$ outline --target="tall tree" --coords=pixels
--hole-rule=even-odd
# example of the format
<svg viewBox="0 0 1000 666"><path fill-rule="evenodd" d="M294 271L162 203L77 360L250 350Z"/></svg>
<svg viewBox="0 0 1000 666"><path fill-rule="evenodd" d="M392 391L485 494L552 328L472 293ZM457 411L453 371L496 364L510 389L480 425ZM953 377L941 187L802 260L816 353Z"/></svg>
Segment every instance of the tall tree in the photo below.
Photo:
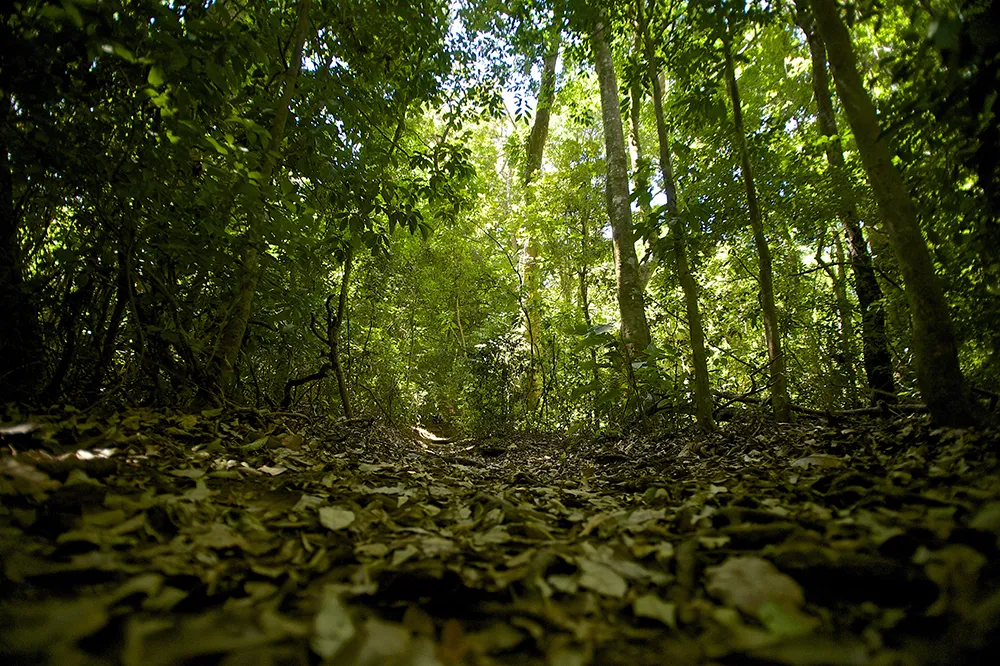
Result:
<svg viewBox="0 0 1000 666"><path fill-rule="evenodd" d="M659 262L657 254L653 249L657 236L658 229L651 219L652 208L651 203L652 194L650 182L650 161L644 154L641 132L641 114L643 95L643 38L640 19L637 13L634 17L634 50L629 59L627 74L630 101L629 108L630 134L634 159L633 167L635 184L635 196L641 216L647 248L639 266L640 281L644 291L658 266ZM630 6L630 16L633 11L639 12L642 8Z"/></svg>
<svg viewBox="0 0 1000 666"><path fill-rule="evenodd" d="M882 290L877 280L868 246L865 240L851 186L848 182L843 151L831 97L826 48L809 10L808 0L797 0L797 20L806 35L810 51L813 89L820 132L827 139L825 152L836 182L839 205L838 216L847 240L848 249L862 321L862 354L872 404L881 401L891 403L896 399L891 355L888 342Z"/></svg>
<svg viewBox="0 0 1000 666"><path fill-rule="evenodd" d="M749 149L745 131L739 89L735 74L731 26L727 20L721 31L726 85L733 109L733 121L735 138L740 155L741 173L745 188L749 218L758 260L759 295L765 331L765 338L768 351L772 406L775 417L778 421L788 421L790 417L790 401L787 389L786 362L782 349L781 337L774 297L771 254L765 234L763 216L758 202Z"/></svg>
<svg viewBox="0 0 1000 666"><path fill-rule="evenodd" d="M638 33L641 37L639 45L644 52L647 74L651 82L658 141L660 167L666 199L665 213L671 236L675 269L684 295L695 380L694 392L696 421L703 430L714 430L713 405L704 332L699 304L698 286L693 275L688 257L686 230L677 206L677 190L674 177L670 149L670 138L663 106L663 82L657 66L656 47L650 33L643 6L644 0L637 0Z"/></svg>
<svg viewBox="0 0 1000 666"><path fill-rule="evenodd" d="M556 73L564 20L564 0L556 0L543 63L539 92L536 103L535 116L528 141L523 178L524 186L529 185L541 168L545 144L548 136L552 107L555 101Z"/></svg>
<svg viewBox="0 0 1000 666"><path fill-rule="evenodd" d="M564 19L564 0L557 0L549 33L549 39L543 62L539 92L536 103L535 116L528 140L523 179L527 199L531 200L531 183L541 168L545 144L548 136L552 107L555 101L556 73ZM540 245L538 235L529 223L524 275L527 298L525 303L526 335L531 355L528 376L528 408L533 411L537 408L542 392L543 366L540 328L541 320L541 274L539 258Z"/></svg>
<svg viewBox="0 0 1000 666"><path fill-rule="evenodd" d="M251 315L253 302L261 275L261 255L264 251L264 213L260 200L250 202L247 213L247 229L241 261L241 268L237 286L227 311L223 328L209 367L209 375L212 388L225 394L234 382L236 364ZM302 55L309 24L309 16L312 0L298 0L296 24L291 37L291 53L282 81L281 92L270 128L270 137L260 165L258 182L264 185L270 184L280 153L286 125L302 65Z"/></svg>
<svg viewBox="0 0 1000 666"><path fill-rule="evenodd" d="M902 273L913 324L913 342L918 384L934 421L947 426L965 426L974 422L969 398L959 364L957 345L942 287L936 275L927 245L922 236L916 208L899 171L893 162L893 155L887 140L880 127L875 107L865 88L859 72L850 35L841 17L835 0L812 0L813 13L821 36L826 45L837 91L850 124L888 236Z"/></svg>
<svg viewBox="0 0 1000 666"><path fill-rule="evenodd" d="M642 352L649 346L651 338L646 316L635 248L629 192L629 182L622 119L618 99L618 87L608 40L603 22L598 20L592 34L593 51L600 90L606 157L606 201L611 224L617 285L617 292L623 339L637 351Z"/></svg>
<svg viewBox="0 0 1000 666"><path fill-rule="evenodd" d="M30 379L32 372L38 373L37 367L34 371L31 367L37 353L37 337L38 320L25 289L22 251L19 236L18 216L14 201L12 178L8 155L8 129L12 124L12 110L9 92L0 88L0 312L5 321L0 328L0 403L24 398L33 383Z"/></svg>

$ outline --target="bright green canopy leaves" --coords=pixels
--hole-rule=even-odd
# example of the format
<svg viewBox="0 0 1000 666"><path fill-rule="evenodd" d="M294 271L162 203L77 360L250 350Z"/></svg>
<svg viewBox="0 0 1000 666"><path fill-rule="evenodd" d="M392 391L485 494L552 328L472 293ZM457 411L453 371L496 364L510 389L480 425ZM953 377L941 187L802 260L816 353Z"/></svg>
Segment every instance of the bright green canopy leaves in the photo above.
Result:
<svg viewBox="0 0 1000 666"><path fill-rule="evenodd" d="M842 104L830 86L836 137L818 123L812 51L794 7L756 2L572 2L255 0L102 2L29 0L3 14L0 198L0 300L16 323L0 339L0 373L14 379L3 398L150 400L185 405L214 383L213 368L254 248L260 265L225 400L338 410L339 396L330 379L330 330L337 329L346 388L359 414L447 419L485 430L506 424L571 425L667 418L686 423L694 403L690 307L700 304L708 378L717 405L767 396L775 359L766 346L759 259L764 242L772 258L775 323L768 335L781 343L789 395L796 407L836 410L869 403L864 312L883 312L885 349L902 402L918 399L910 315L900 263L894 257ZM992 392L997 381L997 203L996 40L985 28L995 2L956 0L927 11L915 3L841 6L862 77L916 212L955 327L963 369L973 385ZM609 174L591 38L596 19L603 19L622 113L630 210L621 207L619 222L632 229L652 342L644 359L631 358L614 334L622 320L604 189ZM546 60L559 50L543 151L529 145ZM876 284L859 303L854 266L860 237ZM724 53L727 43L741 103L742 132L736 128ZM750 226L745 172L751 171L761 233ZM662 76L662 128L657 126L652 79ZM306 27L298 64L293 39L301 19ZM636 38L641 15L651 37L651 49ZM280 136L272 137L282 107L288 116ZM857 231L845 235L848 199ZM842 147L842 165L829 161L833 145ZM342 321L334 314L344 285Z"/></svg>

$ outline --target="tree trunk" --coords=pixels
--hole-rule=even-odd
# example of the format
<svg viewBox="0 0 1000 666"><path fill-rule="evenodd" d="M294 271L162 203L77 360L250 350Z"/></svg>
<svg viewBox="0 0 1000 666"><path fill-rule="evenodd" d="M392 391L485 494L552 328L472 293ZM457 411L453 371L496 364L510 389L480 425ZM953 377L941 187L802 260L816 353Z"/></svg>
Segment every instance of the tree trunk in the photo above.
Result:
<svg viewBox="0 0 1000 666"><path fill-rule="evenodd" d="M336 378L345 418L352 419L354 415L341 360L340 347L340 332L346 315L348 292L353 261L353 247L348 247L345 259L336 315L328 318L329 362Z"/></svg>
<svg viewBox="0 0 1000 666"><path fill-rule="evenodd" d="M115 293L115 304L105 332L99 354L99 359L91 377L88 393L94 396L98 395L112 363L117 338L126 312L134 282L134 272L135 228L126 222L119 234L117 254L118 270Z"/></svg>
<svg viewBox="0 0 1000 666"><path fill-rule="evenodd" d="M934 421L940 425L961 427L974 423L969 398L959 365L957 344L952 330L949 310L919 225L917 210L900 173L892 161L892 153L879 125L876 109L863 85L850 37L834 0L813 0L812 4L818 29L828 49L828 56L838 94L850 124L884 224L902 273L913 322L913 342L918 384Z"/></svg>
<svg viewBox="0 0 1000 666"><path fill-rule="evenodd" d="M649 159L644 157L641 134L642 77L639 70L640 60L643 49L643 25L640 17L642 9L640 5L643 0L638 0L636 26L634 38L634 57L637 66L629 83L630 105L629 114L632 146L635 158L633 165L636 195L643 226L647 230L645 235L646 251L639 265L639 277L641 286L644 292L658 267L659 259L653 249L658 237L658 227L652 223L650 174Z"/></svg>
<svg viewBox="0 0 1000 666"><path fill-rule="evenodd" d="M630 127L631 141L635 157L633 168L637 201L644 223L648 223L651 212L651 189L649 180L648 161L644 156L640 131L640 115L642 96L642 81L637 73L634 79L630 84ZM656 234L651 231L645 240L651 248L656 239ZM652 256L652 252L648 252L646 256ZM639 38L637 34L637 49Z"/></svg>
<svg viewBox="0 0 1000 666"><path fill-rule="evenodd" d="M563 3L558 2L555 7L552 25L550 29L549 44L544 60L534 122L529 136L523 182L525 186L529 185L541 167L544 148L548 134L552 107L555 99L556 70L561 41L563 22Z"/></svg>
<svg viewBox="0 0 1000 666"><path fill-rule="evenodd" d="M618 89L611 54L603 24L598 21L593 36L593 45L596 69L600 87L606 154L606 199L611 226L617 282L617 294L621 318L622 336L635 352L643 352L650 343L650 333L644 310L643 296L639 277L637 256L635 252L625 147L621 114L618 102Z"/></svg>
<svg viewBox="0 0 1000 666"><path fill-rule="evenodd" d="M716 430L713 415L714 407L707 362L707 353L699 303L698 288L689 264L684 224L678 212L676 186L673 175L668 132L663 105L663 86L656 64L655 47L642 11L643 0L638 0L638 20L645 54L647 71L652 83L652 91L659 149L659 158L666 204L666 214L672 237L674 260L678 279L684 293L688 328L691 344L695 381L694 392L696 421L701 429L708 431Z"/></svg>
<svg viewBox="0 0 1000 666"><path fill-rule="evenodd" d="M551 110L555 97L556 71L563 24L563 3L559 2L555 7L548 48L544 59L539 92L533 125L529 136L523 180L526 198L531 201L532 195L530 184L540 170L549 129ZM527 294L525 306L526 336L530 352L530 362L527 380L528 385L527 400L529 410L533 412L537 408L542 395L543 371L540 328L541 320L541 274L539 262L539 240L532 224L528 223L525 255L524 283Z"/></svg>
<svg viewBox="0 0 1000 666"><path fill-rule="evenodd" d="M784 423L790 420L790 401L787 390L786 363L781 344L781 338L774 299L772 275L772 261L764 230L762 214L757 199L748 146L744 128L740 98L733 60L731 36L727 25L722 34L726 82L733 108L734 129L741 160L741 169L747 197L749 217L758 258L760 297L769 361L772 405L775 419Z"/></svg>
<svg viewBox="0 0 1000 666"><path fill-rule="evenodd" d="M39 332L37 315L25 289L24 276L24 262L18 233L19 217L14 205L12 176L9 161L9 132L13 125L11 102L7 93L0 91L0 315L5 320L0 329L0 404L10 401L22 400L32 394L38 383L31 379L41 374L39 366L31 367L37 362Z"/></svg>
<svg viewBox="0 0 1000 666"><path fill-rule="evenodd" d="M855 370L855 361L857 354L851 304L848 299L846 285L846 276L843 266L843 248L838 236L834 235L835 265L831 265L823 259L822 253L826 242L822 241L817 249L816 260L831 281L839 321L841 327L837 345L839 348L837 361L844 384L837 387L840 399L846 398L843 405L849 408L857 407L857 374Z"/></svg>
<svg viewBox="0 0 1000 666"><path fill-rule="evenodd" d="M827 67L826 47L816 28L808 7L808 0L798 0L799 9L797 19L807 37L811 55L813 89L816 102L819 130L827 138L826 155L837 184L840 206L838 216L847 239L856 292L862 317L862 355L870 393L870 402L873 406L878 402L895 403L896 397L891 355L886 332L886 320L882 302L883 294L874 270L871 256L860 223L852 190L848 182L843 152L832 102Z"/></svg>
<svg viewBox="0 0 1000 666"><path fill-rule="evenodd" d="M228 314L209 368L210 388L219 392L223 396L230 390L235 380L235 368L252 311L252 304L261 274L260 257L264 250L263 211L259 209L260 201L255 201L248 207L247 214L248 229L242 256L238 285L228 309ZM288 117L302 63L302 54L309 22L309 14L312 0L298 0L297 7L298 12L296 25L291 39L292 51L288 67L283 78L282 91L270 129L270 139L259 169L261 184L270 183L278 159Z"/></svg>
<svg viewBox="0 0 1000 666"><path fill-rule="evenodd" d="M579 280L580 304L585 323L588 331L593 327L590 310L589 287L589 263L588 259L589 253L589 237L588 220L589 216L588 209L580 211L581 233L581 265L578 272ZM597 350L592 344L589 348L591 359L592 377L593 385L597 386L600 379ZM596 427L598 423L597 410L592 401L591 408L588 413L591 427Z"/></svg>

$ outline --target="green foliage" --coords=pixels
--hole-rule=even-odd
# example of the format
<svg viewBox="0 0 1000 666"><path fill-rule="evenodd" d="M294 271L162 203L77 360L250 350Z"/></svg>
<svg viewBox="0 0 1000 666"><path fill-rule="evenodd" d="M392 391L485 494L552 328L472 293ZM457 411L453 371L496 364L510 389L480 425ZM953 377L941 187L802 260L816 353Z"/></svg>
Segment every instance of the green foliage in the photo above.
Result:
<svg viewBox="0 0 1000 666"><path fill-rule="evenodd" d="M650 200L632 190L640 251L659 263L644 294L655 345L640 359L618 343L614 267L605 206L602 121L589 47L595 4L569 3L556 100L542 171L526 193L520 185L524 148L546 37L555 9L551 2L314 3L302 74L273 178L261 176L296 13L296 3L29 1L2 15L6 55L0 88L12 107L0 133L10 159L10 200L23 266L23 289L38 314L40 357L34 377L45 400L187 403L197 395L227 316L251 219L263 220L262 274L241 356L236 400L277 406L289 381L318 372L328 357L326 303L337 296L348 250L356 257L341 341L347 384L359 412L399 421L446 421L482 433L513 427L594 427L662 419L687 423L691 390L683 296L673 271L649 92L640 95L641 172L651 182ZM904 396L911 392L908 312L849 133L842 129L847 161L843 174L830 172L815 118L807 45L786 11L768 3L646 3L663 73L678 208L703 306L713 386L738 393L760 388L766 374L753 251L728 117L718 39L725 20L732 34L751 156L775 267L776 292L794 402L823 408L843 406L842 329L828 276L814 257L831 262L840 190L853 190L886 297L891 343ZM877 20L859 9L853 28L871 88L893 138L953 307L965 364L977 385L996 386L999 306L997 215L996 39L982 30L996 3L954 0L927 14L910 3L881 3ZM633 8L606 13L621 81L650 85L634 44ZM294 388L293 408L339 412L339 399L332 376ZM525 343L524 310L529 300L538 307L540 349ZM540 403L528 409L526 373L534 360L542 375ZM533 242L535 276L526 281L528 241Z"/></svg>

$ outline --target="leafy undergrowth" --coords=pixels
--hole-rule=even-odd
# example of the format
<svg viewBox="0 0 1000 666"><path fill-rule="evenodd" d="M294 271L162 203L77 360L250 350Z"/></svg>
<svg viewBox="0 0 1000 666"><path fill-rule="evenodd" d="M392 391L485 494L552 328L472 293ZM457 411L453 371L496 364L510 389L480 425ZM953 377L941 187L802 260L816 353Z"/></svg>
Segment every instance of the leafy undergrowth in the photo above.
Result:
<svg viewBox="0 0 1000 666"><path fill-rule="evenodd" d="M247 411L190 415L138 410L102 418L69 410L31 417L32 427L3 427L0 457L0 662L14 664L159 666L168 664L420 666L491 664L612 665L746 663L862 665L991 663L1000 649L1000 474L996 431L935 430L919 419L777 426L747 410L708 437L680 434L586 440L547 436L517 436L488 440L443 440L426 431Z"/></svg>

